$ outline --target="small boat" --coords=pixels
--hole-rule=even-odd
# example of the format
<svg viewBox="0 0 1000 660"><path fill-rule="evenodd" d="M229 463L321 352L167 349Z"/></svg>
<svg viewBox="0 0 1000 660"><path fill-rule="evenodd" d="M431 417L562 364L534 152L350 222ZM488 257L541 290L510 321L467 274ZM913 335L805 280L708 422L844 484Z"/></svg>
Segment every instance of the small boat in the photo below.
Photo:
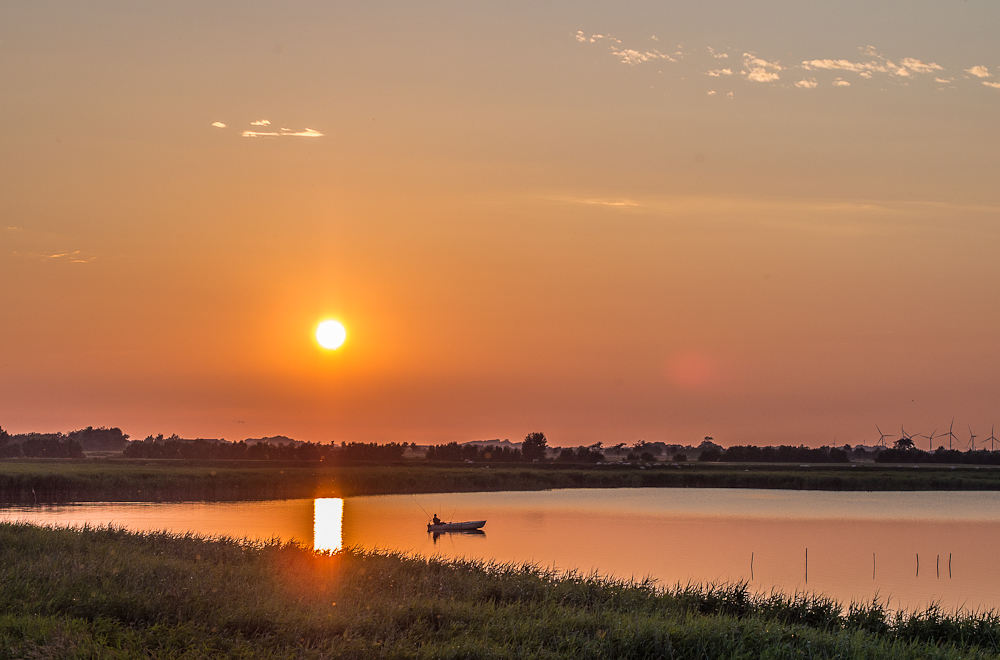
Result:
<svg viewBox="0 0 1000 660"><path fill-rule="evenodd" d="M431 523L427 523L427 532L464 531L477 530L485 526L486 522L484 519L479 521L453 522L441 522L437 524Z"/></svg>

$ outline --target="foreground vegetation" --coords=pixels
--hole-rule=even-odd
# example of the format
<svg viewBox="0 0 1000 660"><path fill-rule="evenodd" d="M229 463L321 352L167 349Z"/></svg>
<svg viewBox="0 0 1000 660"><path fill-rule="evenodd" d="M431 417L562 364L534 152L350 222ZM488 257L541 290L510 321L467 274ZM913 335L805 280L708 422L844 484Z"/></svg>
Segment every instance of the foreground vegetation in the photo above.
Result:
<svg viewBox="0 0 1000 660"><path fill-rule="evenodd" d="M2 523L0 535L0 658L327 658L600 658L994 658L1000 648L1000 619L994 614L946 615L936 609L914 614L891 614L879 603L846 607L819 596L753 595L744 584L658 588L650 583L628 583L602 578L555 574L534 567L431 560L352 550L333 555L317 554L294 544L257 544L161 534L142 535L112 528L71 530Z"/></svg>
<svg viewBox="0 0 1000 660"><path fill-rule="evenodd" d="M120 459L22 459L0 461L0 503L23 504L94 501L254 500L358 495L582 488L692 487L878 491L949 490L1000 490L1000 470L991 468L924 466L918 468L870 464L805 466L702 463L649 466L615 464L594 466L563 464L460 465L418 463L334 465L310 462L263 463L254 461L132 461Z"/></svg>

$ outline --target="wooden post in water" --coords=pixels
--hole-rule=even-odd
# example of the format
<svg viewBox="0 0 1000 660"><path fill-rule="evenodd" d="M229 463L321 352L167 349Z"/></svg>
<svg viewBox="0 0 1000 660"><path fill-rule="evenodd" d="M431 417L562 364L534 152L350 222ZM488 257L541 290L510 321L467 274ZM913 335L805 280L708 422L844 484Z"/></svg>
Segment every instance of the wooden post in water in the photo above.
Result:
<svg viewBox="0 0 1000 660"><path fill-rule="evenodd" d="M916 553L916 577L919 577L919 553Z"/></svg>
<svg viewBox="0 0 1000 660"><path fill-rule="evenodd" d="M805 579L806 585L808 582L808 548L806 548L805 551Z"/></svg>
<svg viewBox="0 0 1000 660"><path fill-rule="evenodd" d="M949 553L949 559L948 566L949 574L949 578L952 578L952 553Z"/></svg>
<svg viewBox="0 0 1000 660"><path fill-rule="evenodd" d="M753 564L754 554L752 551L751 553L750 569L751 575L751 580L755 579L754 578L753 569Z"/></svg>
<svg viewBox="0 0 1000 660"><path fill-rule="evenodd" d="M938 580L940 577L940 555L937 555L936 566L936 570Z"/></svg>

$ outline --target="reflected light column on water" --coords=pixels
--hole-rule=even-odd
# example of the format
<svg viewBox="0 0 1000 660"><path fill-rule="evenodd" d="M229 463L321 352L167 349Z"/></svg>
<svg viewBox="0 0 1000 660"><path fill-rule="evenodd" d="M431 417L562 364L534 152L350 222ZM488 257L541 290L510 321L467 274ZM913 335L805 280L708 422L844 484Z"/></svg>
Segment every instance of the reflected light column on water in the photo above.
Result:
<svg viewBox="0 0 1000 660"><path fill-rule="evenodd" d="M314 500L314 550L336 552L340 551L343 546L343 510L344 502L342 498L319 498Z"/></svg>

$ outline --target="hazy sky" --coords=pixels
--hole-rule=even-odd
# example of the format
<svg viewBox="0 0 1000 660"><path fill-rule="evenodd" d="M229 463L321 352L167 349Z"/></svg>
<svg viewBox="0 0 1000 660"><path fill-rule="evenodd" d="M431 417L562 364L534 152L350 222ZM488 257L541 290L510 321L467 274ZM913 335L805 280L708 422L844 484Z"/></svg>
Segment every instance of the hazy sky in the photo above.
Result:
<svg viewBox="0 0 1000 660"><path fill-rule="evenodd" d="M645 441L837 444L877 440L876 430L939 433L954 418L961 445L1000 419L1000 5L995 2L498 2L56 2L15 0L0 4L0 423L15 432L115 425L137 438L153 433L234 439L282 434L305 440L445 442L544 433L556 445ZM311 333L323 318L339 318L348 329L348 342L333 354L318 347Z"/></svg>

